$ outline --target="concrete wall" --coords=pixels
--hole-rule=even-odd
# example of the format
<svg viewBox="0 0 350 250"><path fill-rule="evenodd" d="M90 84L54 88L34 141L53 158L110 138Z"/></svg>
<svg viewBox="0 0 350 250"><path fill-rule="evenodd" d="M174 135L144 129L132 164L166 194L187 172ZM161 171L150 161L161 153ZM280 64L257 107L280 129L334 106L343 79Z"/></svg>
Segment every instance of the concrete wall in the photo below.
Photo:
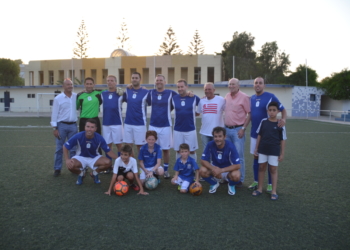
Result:
<svg viewBox="0 0 350 250"><path fill-rule="evenodd" d="M324 115L330 115L338 118L345 112L349 112L350 108L350 100L334 100L327 96L323 95L321 99L322 99L321 104L321 114Z"/></svg>

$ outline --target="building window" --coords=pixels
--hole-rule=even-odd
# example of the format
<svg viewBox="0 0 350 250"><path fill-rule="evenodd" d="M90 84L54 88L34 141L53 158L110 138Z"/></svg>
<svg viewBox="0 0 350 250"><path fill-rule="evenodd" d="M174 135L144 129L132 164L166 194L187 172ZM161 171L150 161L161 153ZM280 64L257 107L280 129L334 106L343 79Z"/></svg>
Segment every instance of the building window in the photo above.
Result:
<svg viewBox="0 0 350 250"><path fill-rule="evenodd" d="M53 85L54 83L54 72L53 71L49 71L49 85Z"/></svg>
<svg viewBox="0 0 350 250"><path fill-rule="evenodd" d="M33 71L29 71L29 84L30 86L34 86L34 72Z"/></svg>
<svg viewBox="0 0 350 250"><path fill-rule="evenodd" d="M81 84L84 84L85 76L85 70L81 69L83 70L80 70L80 78Z"/></svg>
<svg viewBox="0 0 350 250"><path fill-rule="evenodd" d="M207 74L208 78L207 81L209 82L213 82L214 84L214 67L208 67L207 70Z"/></svg>
<svg viewBox="0 0 350 250"><path fill-rule="evenodd" d="M155 68L155 76L159 74L162 74L162 69L160 68Z"/></svg>
<svg viewBox="0 0 350 250"><path fill-rule="evenodd" d="M195 67L194 70L194 84L201 84L201 68L199 67Z"/></svg>
<svg viewBox="0 0 350 250"><path fill-rule="evenodd" d="M14 103L14 98L10 98L10 103Z"/></svg>
<svg viewBox="0 0 350 250"><path fill-rule="evenodd" d="M96 77L96 69L92 69L91 72L91 77L94 79L95 83L95 85L97 80Z"/></svg>
<svg viewBox="0 0 350 250"><path fill-rule="evenodd" d="M39 71L39 85L44 85L44 79L43 74L44 76L43 71Z"/></svg>
<svg viewBox="0 0 350 250"><path fill-rule="evenodd" d="M62 92L58 90L56 90L55 92L54 90L55 97Z"/></svg>
<svg viewBox="0 0 350 250"><path fill-rule="evenodd" d="M49 100L49 105L52 106L53 106L53 100Z"/></svg>
<svg viewBox="0 0 350 250"><path fill-rule="evenodd" d="M75 70L69 70L69 77L72 81L74 84Z"/></svg>
<svg viewBox="0 0 350 250"><path fill-rule="evenodd" d="M143 68L142 73L142 77L144 80L143 84L144 83L148 83L145 81L149 81L149 68Z"/></svg>
<svg viewBox="0 0 350 250"><path fill-rule="evenodd" d="M4 103L4 98L0 98L0 103Z"/></svg>
<svg viewBox="0 0 350 250"><path fill-rule="evenodd" d="M181 67L181 78L187 80L188 80L188 68L186 67Z"/></svg>
<svg viewBox="0 0 350 250"><path fill-rule="evenodd" d="M63 82L64 78L64 70L59 70L59 80Z"/></svg>
<svg viewBox="0 0 350 250"><path fill-rule="evenodd" d="M124 69L119 69L119 84L124 84Z"/></svg>
<svg viewBox="0 0 350 250"><path fill-rule="evenodd" d="M35 98L35 94L27 94L27 98Z"/></svg>
<svg viewBox="0 0 350 250"><path fill-rule="evenodd" d="M102 72L103 84L107 84L108 69L102 69Z"/></svg>
<svg viewBox="0 0 350 250"><path fill-rule="evenodd" d="M310 101L316 101L316 95L314 94L310 94Z"/></svg>
<svg viewBox="0 0 350 250"><path fill-rule="evenodd" d="M174 73L175 71L173 67L172 68L168 68L168 78L167 83L170 84L174 84L175 82L175 73Z"/></svg>

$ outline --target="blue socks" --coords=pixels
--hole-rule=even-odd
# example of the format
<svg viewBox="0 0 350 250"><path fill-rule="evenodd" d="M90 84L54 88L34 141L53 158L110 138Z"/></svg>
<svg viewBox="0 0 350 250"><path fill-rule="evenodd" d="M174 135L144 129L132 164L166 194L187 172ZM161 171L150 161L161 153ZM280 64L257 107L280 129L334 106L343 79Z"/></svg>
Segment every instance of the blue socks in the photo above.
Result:
<svg viewBox="0 0 350 250"><path fill-rule="evenodd" d="M240 182L238 181L239 182L233 181L229 179L229 181L228 181L230 186L233 186L238 184Z"/></svg>
<svg viewBox="0 0 350 250"><path fill-rule="evenodd" d="M254 181L257 182L258 182L258 180L259 166L258 159L254 159L253 164L253 165Z"/></svg>
<svg viewBox="0 0 350 250"><path fill-rule="evenodd" d="M270 170L269 165L268 166L268 184L272 184L272 182Z"/></svg>
<svg viewBox="0 0 350 250"><path fill-rule="evenodd" d="M214 178L215 177L209 177L205 178L202 178L211 185L215 185L217 182Z"/></svg>
<svg viewBox="0 0 350 250"><path fill-rule="evenodd" d="M169 164L168 163L164 163L164 171L168 171Z"/></svg>

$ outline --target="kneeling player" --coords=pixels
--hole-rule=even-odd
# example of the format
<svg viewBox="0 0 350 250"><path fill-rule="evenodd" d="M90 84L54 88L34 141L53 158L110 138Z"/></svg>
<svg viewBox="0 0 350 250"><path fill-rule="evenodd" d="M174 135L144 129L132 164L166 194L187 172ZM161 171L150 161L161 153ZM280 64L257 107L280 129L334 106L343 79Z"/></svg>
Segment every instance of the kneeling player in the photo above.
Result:
<svg viewBox="0 0 350 250"><path fill-rule="evenodd" d="M141 170L140 178L142 183L144 183L146 178L152 177L153 175L158 179L159 179L159 175L163 175L164 174L164 170L162 166L161 167L162 152L161 147L156 143L157 139L157 133L154 131L147 131L146 134L146 141L147 143L141 147L138 157Z"/></svg>
<svg viewBox="0 0 350 250"><path fill-rule="evenodd" d="M143 190L142 184L138 176L138 173L137 162L135 158L131 157L132 151L132 149L130 145L125 145L121 148L120 157L114 162L113 174L108 191L104 193L110 195L111 195L111 192L116 181L124 181L125 179L129 180L129 183L133 183L129 186L136 190L136 191L140 190L138 194L144 195L148 195L148 193ZM137 182L139 186L138 188L135 184L133 184L134 180L135 178Z"/></svg>
<svg viewBox="0 0 350 250"><path fill-rule="evenodd" d="M85 176L86 168L89 167L93 170L90 174L96 184L99 184L100 182L98 175L101 171L108 169L112 163L108 158L101 155L97 152L101 147L110 158L116 159L117 157L111 150L106 143L104 139L100 134L96 133L97 127L97 122L93 119L87 119L85 126L85 130L77 134L72 137L65 143L63 147L63 151L66 163L67 168L72 172L78 174L78 178L76 184L81 185ZM77 146L76 152L77 154L70 159L68 155L69 150L75 146Z"/></svg>
<svg viewBox="0 0 350 250"><path fill-rule="evenodd" d="M239 183L240 179L240 159L234 144L227 140L226 139L226 132L225 128L221 127L215 127L212 132L213 140L208 143L202 155L201 160L200 176L206 181L210 184L209 193L215 193L220 184L218 183L222 179L228 181L228 195L235 195L235 185Z"/></svg>
<svg viewBox="0 0 350 250"><path fill-rule="evenodd" d="M180 155L182 156L178 158L174 166L175 175L172 179L171 181L173 185L179 185L180 191L182 193L187 193L189 185L193 182L195 176L195 181L198 186L201 187L201 185L199 182L199 175L198 166L195 160L191 157L189 157L190 153L190 149L188 144L184 143L179 146L180 150Z"/></svg>

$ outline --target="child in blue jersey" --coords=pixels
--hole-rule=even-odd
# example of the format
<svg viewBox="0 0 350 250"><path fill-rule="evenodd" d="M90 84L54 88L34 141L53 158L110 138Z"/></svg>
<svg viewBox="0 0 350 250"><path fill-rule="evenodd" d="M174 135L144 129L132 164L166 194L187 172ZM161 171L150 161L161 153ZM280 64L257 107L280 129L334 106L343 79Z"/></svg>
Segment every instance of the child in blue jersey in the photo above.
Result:
<svg viewBox="0 0 350 250"><path fill-rule="evenodd" d="M195 178L195 183L200 187L202 186L199 182L199 169L197 164L195 160L191 157L189 157L190 153L190 149L188 144L184 143L180 145L180 154L182 156L178 158L175 163L174 168L175 174L171 181L173 185L179 185L180 191L182 193L187 193L188 191L189 185L193 182L194 176Z"/></svg>
<svg viewBox="0 0 350 250"><path fill-rule="evenodd" d="M132 147L129 145L124 145L121 149L120 155L121 156L116 159L113 170L113 174L108 191L104 193L110 195L111 195L111 192L117 180L118 181L124 181L126 178L130 184L131 182L130 187L137 191L139 190L138 194L144 195L148 195L148 193L144 191L142 184L139 178L138 173L137 162L135 158L131 157L132 151ZM134 184L133 183L136 178L137 184L138 182L139 187Z"/></svg>
<svg viewBox="0 0 350 250"><path fill-rule="evenodd" d="M141 168L141 172L140 177L142 184L145 182L145 179L154 176L159 180L159 175L163 175L164 173L163 167L161 166L162 152L161 147L156 143L157 137L157 133L154 131L147 131L146 134L146 141L147 143L141 147L138 157L140 166Z"/></svg>
<svg viewBox="0 0 350 250"><path fill-rule="evenodd" d="M201 158L201 162L200 175L204 180L210 184L209 193L215 193L220 184L218 183L223 179L228 181L228 195L235 195L235 187L240 181L240 159L237 151L233 143L227 140L226 139L226 129L222 127L215 127L212 133L213 137L213 141L210 141L206 146Z"/></svg>
<svg viewBox="0 0 350 250"><path fill-rule="evenodd" d="M258 196L262 193L262 189L266 168L269 163L269 169L271 174L272 184L271 200L277 200L278 196L276 192L277 184L277 170L278 162L283 160L284 156L285 143L286 137L286 132L285 127L278 127L278 122L277 115L279 111L279 104L276 102L270 102L268 106L268 113L269 117L262 120L257 130L258 135L254 154L259 157L259 164L258 185L257 189L251 194L254 196Z"/></svg>

